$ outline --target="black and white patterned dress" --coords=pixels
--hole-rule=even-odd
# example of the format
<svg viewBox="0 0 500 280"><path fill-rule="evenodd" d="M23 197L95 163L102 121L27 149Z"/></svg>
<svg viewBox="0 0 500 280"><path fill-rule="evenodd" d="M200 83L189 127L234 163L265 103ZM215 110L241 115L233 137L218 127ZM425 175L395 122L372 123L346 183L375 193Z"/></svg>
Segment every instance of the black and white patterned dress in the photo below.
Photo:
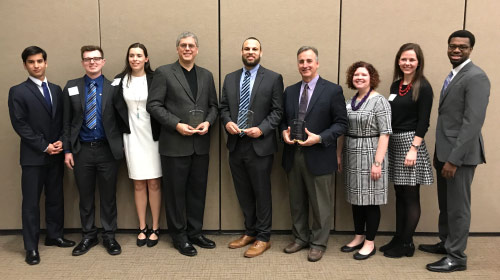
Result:
<svg viewBox="0 0 500 280"><path fill-rule="evenodd" d="M415 136L423 138L428 130L430 116L433 100L433 93L431 85L424 79L422 79L419 91L419 96L416 102L412 100L413 87L404 95L399 95L399 88L400 80L394 82L391 87L389 101L392 112L392 125L393 133L390 138L388 150L389 154L389 181L397 185L415 186L416 185L431 185L433 182L433 175L430 158L424 139L417 151L417 157L415 166L410 167L404 166L405 159ZM401 86L404 91L406 86Z"/></svg>
<svg viewBox="0 0 500 280"><path fill-rule="evenodd" d="M366 101L357 111L353 111L351 107L351 98L346 102L346 106L348 117L348 129L344 139L343 156L343 169L345 181L345 188L346 198L349 203L356 205L379 205L387 203L388 178L387 167L388 169L387 153L381 166L382 168L381 178L376 181L371 179L371 170L379 140L378 134L392 134L391 121L391 111L389 103L385 97L377 93L372 93Z"/></svg>

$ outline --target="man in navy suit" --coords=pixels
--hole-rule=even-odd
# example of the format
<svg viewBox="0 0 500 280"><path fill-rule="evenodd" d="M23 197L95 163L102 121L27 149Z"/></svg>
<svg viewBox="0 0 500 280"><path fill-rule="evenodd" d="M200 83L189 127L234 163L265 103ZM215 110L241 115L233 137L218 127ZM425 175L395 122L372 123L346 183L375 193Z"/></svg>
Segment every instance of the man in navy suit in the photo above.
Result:
<svg viewBox="0 0 500 280"><path fill-rule="evenodd" d="M76 243L63 238L64 214L63 179L63 161L61 136L62 132L62 92L59 86L48 82L45 73L47 66L47 55L44 50L36 46L29 46L22 53L23 64L29 75L27 80L11 88L9 92L8 103L11 122L14 129L21 138L20 149L20 162L22 169L22 217L24 246L26 251L26 262L31 265L39 264L40 260L38 245L40 229L40 210L39 203L42 190L45 190L45 203L47 236L45 242L45 246L73 247Z"/></svg>
<svg viewBox="0 0 500 280"><path fill-rule="evenodd" d="M295 241L290 244L284 249L285 253L295 253L306 247L310 247L307 259L312 262L320 260L327 246L332 219L331 204L331 185L334 181L333 173L337 170L336 149L337 137L341 136L347 129L347 113L342 88L335 84L321 78L317 72L319 66L317 49L309 46L303 46L298 50L297 55L298 70L303 80L286 88L284 95L284 115L280 128L285 144L282 165L287 173L289 186L290 204ZM305 122L304 139L294 139L292 132L294 122L299 123ZM309 230L309 205L311 206L313 215L312 231Z"/></svg>

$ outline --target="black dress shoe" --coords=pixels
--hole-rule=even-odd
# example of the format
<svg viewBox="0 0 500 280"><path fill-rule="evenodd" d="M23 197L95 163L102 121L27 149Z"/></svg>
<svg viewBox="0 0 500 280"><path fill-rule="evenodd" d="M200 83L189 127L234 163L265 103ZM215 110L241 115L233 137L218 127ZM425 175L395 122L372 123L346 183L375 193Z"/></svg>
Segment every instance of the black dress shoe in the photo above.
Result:
<svg viewBox="0 0 500 280"><path fill-rule="evenodd" d="M75 242L71 240L66 239L62 237L58 237L60 238L51 239L47 238L45 240L45 246L50 246L67 247L71 247L75 246Z"/></svg>
<svg viewBox="0 0 500 280"><path fill-rule="evenodd" d="M79 256L84 254L88 252L90 249L91 248L98 244L99 242L97 238L83 238L80 243L73 249L72 254L74 256Z"/></svg>
<svg viewBox="0 0 500 280"><path fill-rule="evenodd" d="M350 247L346 245L342 246L340 250L341 250L341 252L349 253L362 248L364 244L364 242L361 243L355 246L351 247Z"/></svg>
<svg viewBox="0 0 500 280"><path fill-rule="evenodd" d="M137 236L136 244L138 247L142 247L142 246L146 245L148 238L148 226L146 225L144 229L139 229L138 238ZM143 239L139 239L139 236L141 233L145 235L145 238Z"/></svg>
<svg viewBox="0 0 500 280"><path fill-rule="evenodd" d="M459 264L458 262L447 257L445 257L440 260L436 262L432 263L426 265L426 267L429 271L438 272L448 272L459 271L463 271L467 269L467 266L464 264Z"/></svg>
<svg viewBox="0 0 500 280"><path fill-rule="evenodd" d="M353 256L354 259L357 260L365 260L369 258L370 257L375 254L376 250L376 247L374 247L372 251L367 255L360 254L359 252L356 252Z"/></svg>
<svg viewBox="0 0 500 280"><path fill-rule="evenodd" d="M385 251L384 254L385 257L394 258L400 258L404 256L411 257L414 255L415 248L413 243L402 243L392 247L392 248Z"/></svg>
<svg viewBox="0 0 500 280"><path fill-rule="evenodd" d="M188 238L191 243L198 246L202 248L208 249L212 249L216 247L216 246L215 242L207 238L203 235L199 235L199 236L192 238Z"/></svg>
<svg viewBox="0 0 500 280"><path fill-rule="evenodd" d="M400 245L402 244L402 240L398 237L400 236L394 236L389 243L386 244L380 247L379 250L380 252L384 252L398 245Z"/></svg>
<svg viewBox="0 0 500 280"><path fill-rule="evenodd" d="M34 250L27 250L26 252L26 256L25 260L27 264L31 265L35 265L40 263L40 257L38 251Z"/></svg>
<svg viewBox="0 0 500 280"><path fill-rule="evenodd" d="M180 243L174 243L174 247L183 255L188 256L195 256L197 255L197 251L190 242L182 242Z"/></svg>
<svg viewBox="0 0 500 280"><path fill-rule="evenodd" d="M147 247L153 247L158 244L160 233L160 228L159 228L155 230L151 229L151 231L149 233L147 240ZM150 239L150 238L152 234L155 234L157 237L157 239Z"/></svg>
<svg viewBox="0 0 500 280"><path fill-rule="evenodd" d="M117 241L113 238L109 239L104 239L103 241L103 245L106 249L109 254L112 255L117 255L121 253L121 247Z"/></svg>
<svg viewBox="0 0 500 280"><path fill-rule="evenodd" d="M444 242L440 242L436 244L423 244L419 245L418 249L425 252L436 254L447 254L447 252L444 246Z"/></svg>

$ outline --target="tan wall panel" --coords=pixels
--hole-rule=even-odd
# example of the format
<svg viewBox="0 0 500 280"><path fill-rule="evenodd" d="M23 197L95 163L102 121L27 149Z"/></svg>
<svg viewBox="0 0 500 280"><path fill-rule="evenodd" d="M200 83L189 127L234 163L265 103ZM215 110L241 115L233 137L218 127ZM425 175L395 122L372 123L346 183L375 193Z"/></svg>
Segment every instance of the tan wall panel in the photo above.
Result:
<svg viewBox="0 0 500 280"><path fill-rule="evenodd" d="M106 0L101 0L101 26L102 46L106 55L107 61L104 72L110 80L123 69L128 46L135 42L141 42L148 48L148 52L153 69L165 64L174 63L178 58L175 45L177 37L182 31L190 31L198 35L199 45L199 53L196 59L196 64L210 70L214 75L216 87L218 87L218 16L217 1L196 0L187 5L183 2L167 2L159 0L150 1L145 5L132 0L120 1ZM218 124L211 129L211 140L210 163L204 225L204 229L219 229L219 193ZM138 223L133 196L133 186L132 181L128 179L126 165L124 162L119 178L117 196L118 211L119 215L118 228L136 228ZM160 223L161 228L167 228L165 214L162 209ZM184 20L188 17L192 20Z"/></svg>
<svg viewBox="0 0 500 280"><path fill-rule="evenodd" d="M420 43L425 57L425 73L434 90L434 101L429 130L425 137L431 156L434 151L435 126L436 122L438 97L443 81L451 67L446 55L447 45L447 39L450 33L462 27L463 21L464 1L448 0L438 1L426 0L420 1L404 0L400 1L382 0L375 2L368 0L342 1L341 62L340 72L341 84L345 90L346 100L356 93L347 89L345 74L348 67L355 61L364 60L373 64L379 72L382 82L377 90L387 97L392 81L394 58L397 51L402 44L408 42ZM437 205L436 184L429 186L422 186L421 198L422 210L422 215L417 231L432 232L437 231L437 220L438 210ZM339 175L337 197L336 230L353 230L351 207L345 200L343 182ZM395 222L394 192L392 183L389 187L389 204L381 207L381 216L380 231L393 231Z"/></svg>
<svg viewBox="0 0 500 280"><path fill-rule="evenodd" d="M19 138L12 128L8 114L7 98L9 87L27 80L27 73L22 66L21 53L26 46L37 45L48 51L48 68L46 73L48 80L63 87L68 79L83 75L80 60L80 46L88 43L99 44L98 0L77 1L65 0L47 0L42 3L38 1L27 1L1 0L0 5L0 20L2 44L2 53L1 57L7 67L0 68L0 91L3 96L0 101L1 111L0 132L0 152L2 156L0 160L0 178L2 178L2 195L0 199L0 213L1 229L21 229L21 169L19 165ZM65 227L72 228L80 227L77 190L72 183L73 179L67 172L64 180L65 184ZM44 219L44 211L42 210L42 222ZM45 204L42 199L41 205Z"/></svg>
<svg viewBox="0 0 500 280"><path fill-rule="evenodd" d="M500 19L497 14L500 9L500 2L493 0L480 0L476 1L467 1L467 5L466 28L474 34L476 39L476 43L471 56L472 61L486 72L491 82L491 89L488 109L487 110L486 120L482 130L486 153L486 158L487 164L478 166L475 173L472 189L472 211L471 231L480 232L500 232L500 224L496 221L500 221L500 205L498 202L499 195L498 182L498 172L500 169L500 149L498 148L499 140L498 120L500 119L500 112L498 109L500 105L500 98L498 94L499 89L500 79L498 68L498 55L496 55L500 41L497 35L500 28Z"/></svg>
<svg viewBox="0 0 500 280"><path fill-rule="evenodd" d="M221 80L227 74L242 67L241 56L241 44L246 37L255 36L261 41L263 53L261 64L265 67L283 75L285 87L297 82L301 79L296 66L296 52L301 45L315 45L319 50L321 76L336 83L338 59L339 1L314 1L314 11L304 9L304 2L299 0L287 1L283 0L275 1L256 0L251 3L245 1L221 0ZM224 134L221 164L221 186L222 229L243 229L243 219L234 189L228 162L228 153L225 147L226 136ZM281 152L275 155L272 176L273 216L273 230L287 230L291 229L288 193L285 173L281 166Z"/></svg>

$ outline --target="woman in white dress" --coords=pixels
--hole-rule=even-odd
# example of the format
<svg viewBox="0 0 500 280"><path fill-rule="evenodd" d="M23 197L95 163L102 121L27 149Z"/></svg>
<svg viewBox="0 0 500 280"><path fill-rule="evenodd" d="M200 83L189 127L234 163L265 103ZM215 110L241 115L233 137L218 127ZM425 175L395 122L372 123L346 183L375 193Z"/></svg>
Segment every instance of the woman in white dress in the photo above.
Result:
<svg viewBox="0 0 500 280"><path fill-rule="evenodd" d="M116 76L114 82L119 92L116 96L124 99L127 108L119 112L128 124L124 124L125 130L123 137L125 154L128 168L129 176L134 182L135 194L135 201L139 222L139 232L136 245L140 247L146 245L150 248L158 243L159 235L159 220L161 204L161 179L162 175L160 157L158 150L158 142L160 130L159 124L154 120L146 110L146 105L148 94L148 90L151 84L153 73L150 64L146 47L140 43L134 43L128 47L125 69L120 74ZM146 222L146 212L148 199L152 216L152 227L149 231Z"/></svg>
<svg viewBox="0 0 500 280"><path fill-rule="evenodd" d="M374 241L380 221L380 205L387 204L388 174L387 151L389 136L392 132L391 123L391 112L390 105L386 98L375 91L379 83L379 74L371 64L360 61L350 66L347 72L347 86L358 91L353 97L346 102L346 106L348 118L348 128L345 136L340 137L337 152L338 160L342 162L345 181L346 199L352 206L355 234L353 240L341 248L341 252L352 252L358 249L360 250L352 256L357 260L364 260L376 253ZM343 154L340 153L343 145Z"/></svg>

